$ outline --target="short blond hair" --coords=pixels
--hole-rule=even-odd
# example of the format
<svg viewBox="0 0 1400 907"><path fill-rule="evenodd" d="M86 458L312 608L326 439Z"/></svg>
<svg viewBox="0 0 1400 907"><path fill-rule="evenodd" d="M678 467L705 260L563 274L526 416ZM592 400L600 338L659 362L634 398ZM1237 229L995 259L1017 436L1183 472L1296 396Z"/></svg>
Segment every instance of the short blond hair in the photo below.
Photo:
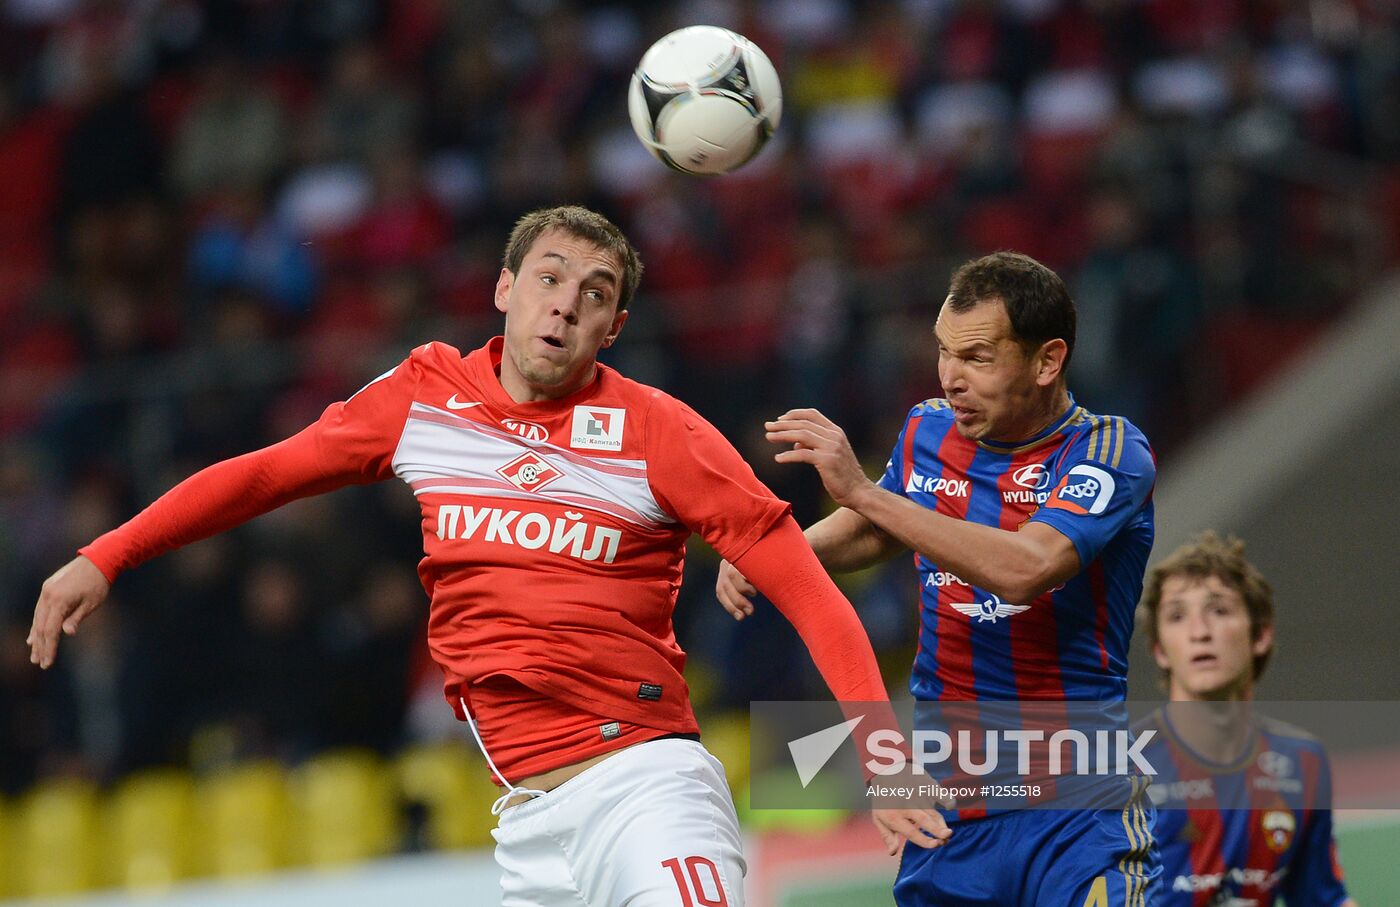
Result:
<svg viewBox="0 0 1400 907"><path fill-rule="evenodd" d="M1141 629L1154 649L1159 642L1158 624L1162 588L1168 577L1181 576L1202 580L1214 576L1241 595L1249 615L1251 640L1258 641L1265 628L1272 627L1274 620L1273 590L1260 571L1244 557L1245 543L1235 536L1222 537L1211 529L1201 533L1174 551L1148 573L1138 614ZM1253 676L1256 681L1261 676L1272 653L1272 649L1254 657Z"/></svg>

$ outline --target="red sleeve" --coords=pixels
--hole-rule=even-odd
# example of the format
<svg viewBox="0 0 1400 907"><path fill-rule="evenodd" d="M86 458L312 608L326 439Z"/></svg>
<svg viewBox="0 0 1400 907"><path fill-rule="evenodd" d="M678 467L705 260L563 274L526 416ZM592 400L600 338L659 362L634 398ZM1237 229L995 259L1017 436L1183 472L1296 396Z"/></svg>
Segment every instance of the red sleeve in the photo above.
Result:
<svg viewBox="0 0 1400 907"><path fill-rule="evenodd" d="M701 536L723 557L734 563L759 538L790 513L790 505L776 497L756 476L750 466L718 430L686 405L658 391L647 414L645 447L651 487L660 507Z"/></svg>
<svg viewBox="0 0 1400 907"><path fill-rule="evenodd" d="M866 719L855 739L869 781L871 752L868 742L870 733L881 729L898 734L899 748L909 756L867 635L852 606L827 575L796 522L788 516L762 536L733 565L765 595L793 625L809 651L818 670L848 719L859 717Z"/></svg>
<svg viewBox="0 0 1400 907"><path fill-rule="evenodd" d="M392 475L392 459L411 403L419 369L417 350L412 358L365 387L348 400L330 405L316 423L280 443L209 466L180 483L123 525L103 535L77 552L92 561L111 582L121 573L163 553L232 528L291 501L352 484L376 481Z"/></svg>
<svg viewBox="0 0 1400 907"><path fill-rule="evenodd" d="M889 701L869 639L852 606L829 577L811 549L796 522L788 516L757 540L733 565L763 593L793 625L807 647L821 675L838 701L860 702Z"/></svg>

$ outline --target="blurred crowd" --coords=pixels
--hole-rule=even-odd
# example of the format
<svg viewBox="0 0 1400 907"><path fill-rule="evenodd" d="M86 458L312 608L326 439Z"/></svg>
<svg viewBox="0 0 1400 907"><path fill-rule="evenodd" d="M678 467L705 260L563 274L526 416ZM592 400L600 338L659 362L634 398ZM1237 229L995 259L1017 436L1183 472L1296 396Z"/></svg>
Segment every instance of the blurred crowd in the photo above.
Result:
<svg viewBox="0 0 1400 907"><path fill-rule="evenodd" d="M929 330L952 266L977 253L1011 247L1034 255L1064 274L1081 309L1071 384L1082 404L1136 420L1163 454L1300 349L1395 256L1400 223L1400 0L776 0L573 4L552 0L3 0L0 4L0 791L20 790L39 776L73 771L106 780L143 765L204 763L264 753L289 760L347 742L387 750L454 730L422 641L426 605L414 573L420 535L412 495L388 484L306 501L130 573L48 674L31 668L23 641L40 580L88 542L196 468L286 436L430 338L472 348L500 327L489 299L510 224L531 207L583 203L613 216L637 243L647 268L632 320L610 362L687 400L730 435L805 524L824 506L812 476L772 466L758 425L790 405L817 405L843 423L876 468L910 404L938 392ZM709 181L671 174L637 143L626 120L626 81L646 45L673 27L722 23L751 37L771 55L785 82L784 119L772 146L740 173ZM714 558L696 554L676 618L702 708L819 691L792 633L766 611L736 627L712 600ZM849 586L898 687L913 643L913 593L903 561Z"/></svg>

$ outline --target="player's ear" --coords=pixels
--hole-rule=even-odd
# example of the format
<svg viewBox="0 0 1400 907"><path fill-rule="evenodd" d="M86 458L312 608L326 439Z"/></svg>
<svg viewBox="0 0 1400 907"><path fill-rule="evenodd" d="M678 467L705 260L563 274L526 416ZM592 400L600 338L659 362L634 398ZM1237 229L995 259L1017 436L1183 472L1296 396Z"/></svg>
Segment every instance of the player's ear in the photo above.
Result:
<svg viewBox="0 0 1400 907"><path fill-rule="evenodd" d="M1047 387L1054 384L1063 373L1066 358L1068 354L1068 346L1062 338L1054 338L1041 345L1035 357L1035 363L1037 370L1036 381L1038 385Z"/></svg>
<svg viewBox="0 0 1400 907"><path fill-rule="evenodd" d="M1274 631L1271 624L1264 624L1258 627L1258 635L1252 643L1251 648L1253 656L1258 657L1268 654L1271 650L1274 642Z"/></svg>
<svg viewBox="0 0 1400 907"><path fill-rule="evenodd" d="M1152 648L1152 653L1154 660L1159 668L1164 671L1170 672L1170 663L1163 648L1160 643L1153 643Z"/></svg>
<svg viewBox="0 0 1400 907"><path fill-rule="evenodd" d="M610 347L616 340L628 318L629 314L629 310L624 309L616 313L608 332L605 336L602 345L605 348Z"/></svg>
<svg viewBox="0 0 1400 907"><path fill-rule="evenodd" d="M515 276L508 268L502 267L499 275L494 294L494 304L498 311L505 313L508 307L508 300Z"/></svg>

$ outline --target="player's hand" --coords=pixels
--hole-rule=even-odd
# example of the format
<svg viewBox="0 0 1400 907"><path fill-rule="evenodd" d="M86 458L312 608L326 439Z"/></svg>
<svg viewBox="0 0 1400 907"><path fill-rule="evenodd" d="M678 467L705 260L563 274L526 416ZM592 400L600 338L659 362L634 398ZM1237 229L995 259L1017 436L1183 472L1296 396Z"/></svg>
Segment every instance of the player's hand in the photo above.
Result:
<svg viewBox="0 0 1400 907"><path fill-rule="evenodd" d="M85 557L79 556L57 571L43 583L27 642L31 648L30 661L45 669L51 666L56 655L60 634L74 635L82 621L106 599L111 585L98 567Z"/></svg>
<svg viewBox="0 0 1400 907"><path fill-rule="evenodd" d="M716 596L726 611L738 621L752 614L754 609L753 598L759 592L728 560L722 560L716 585Z"/></svg>
<svg viewBox="0 0 1400 907"><path fill-rule="evenodd" d="M794 409L785 413L776 420L765 422L766 439L776 444L789 444L792 448L774 455L779 463L808 463L816 468L829 495L839 505L850 506L854 497L873 485L865 474L843 430L816 409Z"/></svg>
<svg viewBox="0 0 1400 907"><path fill-rule="evenodd" d="M888 853L892 856L899 855L906 841L926 849L933 849L943 845L953 835L943 816L932 808L909 808L872 809L872 819L883 840Z"/></svg>

